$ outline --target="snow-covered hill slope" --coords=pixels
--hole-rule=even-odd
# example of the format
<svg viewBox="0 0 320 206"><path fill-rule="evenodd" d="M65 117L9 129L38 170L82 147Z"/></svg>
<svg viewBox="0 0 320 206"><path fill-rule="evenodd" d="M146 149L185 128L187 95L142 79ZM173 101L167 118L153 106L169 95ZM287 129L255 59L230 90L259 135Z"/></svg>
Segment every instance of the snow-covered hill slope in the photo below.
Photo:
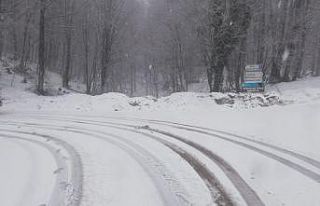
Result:
<svg viewBox="0 0 320 206"><path fill-rule="evenodd" d="M58 90L59 86L52 87L51 94L55 94L58 96L41 97L33 93L34 86L34 82L22 83L23 77L3 71L0 80L1 96L4 100L4 108L11 110L24 110L75 111L98 111L102 112L119 111L174 111L178 110L183 111L195 110L228 109L244 109L260 107L265 107L277 105L298 104L302 104L320 101L320 78L309 78L289 83L283 83L276 85L268 86L266 94L241 94L227 93L223 94L219 93L176 93L169 96L158 99L151 97L140 97L130 98L125 95L117 93L111 93L95 96L90 96L73 92L64 94L66 91ZM50 78L57 79L56 77L50 76Z"/></svg>
<svg viewBox="0 0 320 206"><path fill-rule="evenodd" d="M50 72L46 72L46 87L49 91L47 92L52 96L43 97L39 96L34 93L36 81L34 77L36 76L35 71L29 71L29 75L28 82L24 82L24 77L17 75L10 68L15 67L11 60L0 61L0 98L3 99L4 107L8 110L15 110L32 111L36 110L57 111L94 111L98 112L125 111L167 111L214 110L223 110L228 109L236 110L274 106L281 106L291 104L304 104L320 102L320 78L315 78L309 77L295 82L272 85L268 85L265 94L248 94L244 93L240 94L228 93L223 94L219 93L208 93L202 92L207 90L205 81L194 85L190 85L190 92L184 93L177 93L157 99L149 96L130 98L123 94L117 93L111 93L95 96L90 96L66 90L61 88L61 77L57 74ZM79 91L84 91L84 85L73 81L71 87Z"/></svg>

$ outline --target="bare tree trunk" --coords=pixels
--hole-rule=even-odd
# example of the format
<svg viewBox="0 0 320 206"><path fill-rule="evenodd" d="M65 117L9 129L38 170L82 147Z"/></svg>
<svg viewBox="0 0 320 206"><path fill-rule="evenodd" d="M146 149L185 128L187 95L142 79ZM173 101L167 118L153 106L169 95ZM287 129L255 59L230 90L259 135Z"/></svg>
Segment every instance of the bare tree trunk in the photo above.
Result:
<svg viewBox="0 0 320 206"><path fill-rule="evenodd" d="M130 67L130 95L133 96L135 91L136 91L136 67L133 62L132 64L131 62Z"/></svg>
<svg viewBox="0 0 320 206"><path fill-rule="evenodd" d="M4 18L3 9L2 0L0 0L0 60L2 57L3 51L4 41L3 28L2 28L4 25L3 26L4 22Z"/></svg>
<svg viewBox="0 0 320 206"><path fill-rule="evenodd" d="M187 91L187 84L185 76L185 69L184 60L183 47L181 41L182 40L179 40L178 47L178 71L180 86L180 91Z"/></svg>
<svg viewBox="0 0 320 206"><path fill-rule="evenodd" d="M159 97L159 93L158 82L158 72L154 62L153 68L151 72L152 74L152 78L154 91L154 95L157 99Z"/></svg>
<svg viewBox="0 0 320 206"><path fill-rule="evenodd" d="M303 62L305 50L306 39L306 35L307 31L305 30L304 30L301 38L301 42L300 43L298 53L297 51L296 62L295 67L292 80L294 81L301 77L301 73L303 68Z"/></svg>
<svg viewBox="0 0 320 206"><path fill-rule="evenodd" d="M13 58L14 60L18 60L18 47L17 32L15 26L16 25L12 25L12 33L13 49Z"/></svg>
<svg viewBox="0 0 320 206"><path fill-rule="evenodd" d="M44 95L44 84L45 66L45 11L46 9L45 4L45 0L40 0L41 5L40 12L39 34L39 57L38 62L39 60L38 67L38 80L37 91L40 95Z"/></svg>
<svg viewBox="0 0 320 206"><path fill-rule="evenodd" d="M215 67L214 72L214 77L213 92L221 92L222 90L223 82L223 78L224 80L223 75L224 67L225 63L220 62L219 61Z"/></svg>
<svg viewBox="0 0 320 206"><path fill-rule="evenodd" d="M263 11L259 15L258 30L258 34L257 51L257 62L258 64L262 64L264 60L265 48L265 43L266 33L265 35L266 29L266 0L263 0L262 7L263 7Z"/></svg>
<svg viewBox="0 0 320 206"><path fill-rule="evenodd" d="M318 38L317 51L317 56L316 60L314 76L318 77L319 75L320 77L320 37L318 37L319 39Z"/></svg>
<svg viewBox="0 0 320 206"><path fill-rule="evenodd" d="M310 11L310 0L305 0L304 3L301 3L300 8L297 9L303 10L299 12L301 13L300 19L301 23L300 24L301 30L301 34L300 38L298 42L299 42L298 46L299 46L297 53L296 62L293 75L293 81L297 80L296 79L301 77L301 74L302 70L306 44L307 35L308 31L307 25L308 19L308 15Z"/></svg>
<svg viewBox="0 0 320 206"><path fill-rule="evenodd" d="M277 42L274 45L272 56L272 61L270 78L271 82L277 83L277 82L281 81L281 72L282 64L283 60L282 57L284 53L286 45L286 34L288 30L288 24L291 23L290 14L291 11L292 13L292 9L290 9L291 5L291 0L286 0L281 2L281 11L279 16L277 20L277 27L273 28L274 34L273 32L274 37L277 33L276 39L273 40ZM290 38L289 41L291 40Z"/></svg>
<svg viewBox="0 0 320 206"><path fill-rule="evenodd" d="M16 8L16 4L17 4L16 0L11 0L11 10L12 8L11 15L12 23L10 29L11 27L11 33L13 49L13 59L16 60L18 59L18 48L17 31L16 27L17 21L16 14L18 13Z"/></svg>
<svg viewBox="0 0 320 206"><path fill-rule="evenodd" d="M291 70L293 65L295 54L296 50L295 45L294 43L290 43L290 45L287 45L287 47L289 54L287 60L286 59L283 63L284 70L284 74L282 78L282 81L286 82L290 82L291 81L290 76Z"/></svg>
<svg viewBox="0 0 320 206"><path fill-rule="evenodd" d="M237 65L235 69L235 79L234 79L237 92L240 92L241 90L240 84L242 77L242 72L245 66L244 63L246 55L246 47L245 49L246 43L246 39L244 38L241 40L240 41L238 57Z"/></svg>
<svg viewBox="0 0 320 206"><path fill-rule="evenodd" d="M111 53L111 45L112 39L113 27L112 25L108 25L111 27L105 27L103 33L103 46L102 59L101 78L101 93L103 93L108 90L106 90L107 83L107 79L108 69L110 65Z"/></svg>
<svg viewBox="0 0 320 206"><path fill-rule="evenodd" d="M25 72L25 69L27 57L27 46L29 45L28 41L30 40L28 33L29 29L29 25L31 18L31 13L29 12L27 12L26 17L24 29L23 36L23 40L22 51L20 60L20 64L19 67L20 71Z"/></svg>
<svg viewBox="0 0 320 206"><path fill-rule="evenodd" d="M176 49L175 47L176 52L177 70L178 80L178 84L179 92L183 91L187 91L187 84L185 76L186 76L185 66L184 59L184 51L183 44L180 33L181 33L180 29L178 25L174 25L174 31L173 35L175 35Z"/></svg>
<svg viewBox="0 0 320 206"><path fill-rule="evenodd" d="M91 94L95 94L94 95L98 93L97 82L98 71L97 69L98 53L98 38L96 35L96 40L95 49L96 47L92 63L92 70L90 76Z"/></svg>
<svg viewBox="0 0 320 206"><path fill-rule="evenodd" d="M91 84L92 86L89 68L89 39L88 34L89 36L88 27L87 17L86 15L84 24L82 26L82 30L84 46L85 64L85 74L86 90L86 94L91 94Z"/></svg>
<svg viewBox="0 0 320 206"><path fill-rule="evenodd" d="M63 75L63 87L65 88L69 88L70 75L71 69L71 33L69 30L66 35L66 58L65 67Z"/></svg>
<svg viewBox="0 0 320 206"><path fill-rule="evenodd" d="M315 75L316 77L320 76L320 67L319 66L316 69ZM318 60L320 62L319 58L320 59L320 55L318 55ZM320 51L319 51L320 54ZM318 64L318 65L320 65Z"/></svg>
<svg viewBox="0 0 320 206"><path fill-rule="evenodd" d="M63 87L65 88L69 88L70 75L71 71L71 60L72 54L71 56L72 42L72 29L73 13L72 15L73 9L72 10L73 6L72 7L73 2L69 0L65 0L65 23L64 27L65 26L66 54L66 59L65 66L63 74Z"/></svg>
<svg viewBox="0 0 320 206"><path fill-rule="evenodd" d="M213 74L214 68L210 65L207 69L207 76L209 88L210 92L214 92L213 85Z"/></svg>

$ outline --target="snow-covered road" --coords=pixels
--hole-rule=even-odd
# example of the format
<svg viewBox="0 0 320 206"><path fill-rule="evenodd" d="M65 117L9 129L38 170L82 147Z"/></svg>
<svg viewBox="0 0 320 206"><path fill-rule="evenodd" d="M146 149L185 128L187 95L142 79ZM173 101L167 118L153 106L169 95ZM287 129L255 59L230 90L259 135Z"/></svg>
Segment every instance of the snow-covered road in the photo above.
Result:
<svg viewBox="0 0 320 206"><path fill-rule="evenodd" d="M51 190L53 190L55 182L53 176L48 178L47 173L56 168L56 164L49 151L49 147L44 146L39 142L34 142L31 140L21 139L10 135L1 135L0 144L0 180L1 184L0 189L0 193L1 205L39 205L49 200L51 195Z"/></svg>
<svg viewBox="0 0 320 206"><path fill-rule="evenodd" d="M206 127L159 120L91 115L74 115L46 113L33 113L20 114L16 113L2 115L0 119L0 162L1 172L0 199L1 205L32 205L81 205L85 206L114 205L176 206L181 205L247 205L251 206L268 205L273 206L282 205L299 206L303 205L314 206L320 205L320 166L320 162L314 158L286 148L241 135ZM15 191L6 191L9 186Z"/></svg>

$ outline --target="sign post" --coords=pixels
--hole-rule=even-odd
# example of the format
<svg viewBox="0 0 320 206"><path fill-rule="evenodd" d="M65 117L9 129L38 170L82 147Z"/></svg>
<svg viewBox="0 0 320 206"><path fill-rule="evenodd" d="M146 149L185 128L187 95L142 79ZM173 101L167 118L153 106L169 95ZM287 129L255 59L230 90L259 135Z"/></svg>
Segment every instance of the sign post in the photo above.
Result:
<svg viewBox="0 0 320 206"><path fill-rule="evenodd" d="M242 86L243 91L250 92L264 92L265 88L265 85L263 79L264 74L260 65L249 65L245 67L244 80L245 81L241 84Z"/></svg>

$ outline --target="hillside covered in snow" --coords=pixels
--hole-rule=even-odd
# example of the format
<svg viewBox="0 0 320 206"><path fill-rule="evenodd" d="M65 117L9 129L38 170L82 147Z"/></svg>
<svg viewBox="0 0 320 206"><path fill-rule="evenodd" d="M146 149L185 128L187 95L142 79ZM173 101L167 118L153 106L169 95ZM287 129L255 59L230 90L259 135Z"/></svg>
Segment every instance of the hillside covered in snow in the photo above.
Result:
<svg viewBox="0 0 320 206"><path fill-rule="evenodd" d="M158 98L148 96L131 98L123 94L117 93L109 93L93 96L83 94L70 90L66 90L59 87L61 79L55 73L48 73L47 82L50 92L50 96L39 96L34 93L34 81L24 82L22 76L18 74L16 75L13 71L2 69L0 79L1 96L3 100L4 106L7 109L27 111L34 110L57 111L94 111L99 112L103 111L107 112L112 111L166 111L211 110L216 108L220 109L224 108L228 110L247 109L260 107L279 106L283 106L293 104L302 104L320 102L320 78L315 78L309 77L295 82L287 83L283 83L267 86L267 90L264 94L256 93L205 93L195 92L175 93L169 96ZM84 86L73 82L75 88L81 88Z"/></svg>

